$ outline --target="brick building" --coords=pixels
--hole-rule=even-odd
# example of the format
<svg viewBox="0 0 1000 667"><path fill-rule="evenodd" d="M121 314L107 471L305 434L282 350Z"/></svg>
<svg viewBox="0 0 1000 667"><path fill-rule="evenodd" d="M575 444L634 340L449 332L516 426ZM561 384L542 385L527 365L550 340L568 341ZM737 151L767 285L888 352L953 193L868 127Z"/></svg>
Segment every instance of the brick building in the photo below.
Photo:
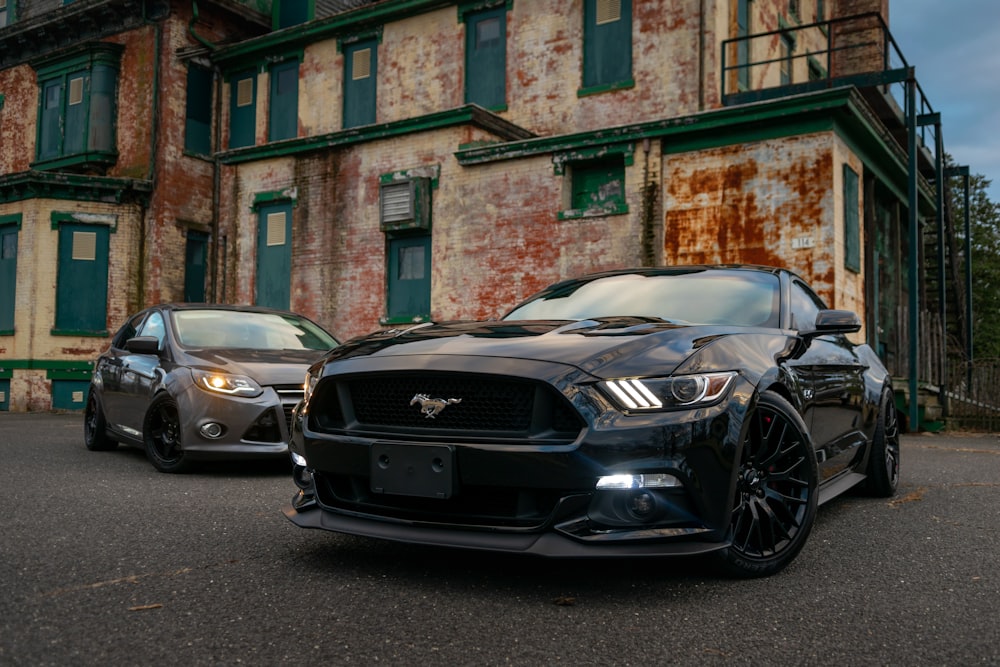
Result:
<svg viewBox="0 0 1000 667"><path fill-rule="evenodd" d="M0 233L14 237L16 288L0 267L0 379L9 410L81 407L89 364L126 313L156 301L195 300L264 304L301 311L345 338L387 325L496 316L550 282L589 271L634 265L716 262L783 265L799 272L835 307L856 310L867 324L864 332L907 389L939 372L911 356L917 344L908 313L929 309L924 276L923 229L940 221L940 125L887 31L888 0L328 0L176 3L135 0L5 0L15 13L0 32ZM47 100L74 95L75 72L89 72L90 139L72 132L71 106L60 101L60 138ZM90 25L56 40L56 25ZM35 44L14 58L12 44ZM81 270L76 257L95 258Z"/></svg>

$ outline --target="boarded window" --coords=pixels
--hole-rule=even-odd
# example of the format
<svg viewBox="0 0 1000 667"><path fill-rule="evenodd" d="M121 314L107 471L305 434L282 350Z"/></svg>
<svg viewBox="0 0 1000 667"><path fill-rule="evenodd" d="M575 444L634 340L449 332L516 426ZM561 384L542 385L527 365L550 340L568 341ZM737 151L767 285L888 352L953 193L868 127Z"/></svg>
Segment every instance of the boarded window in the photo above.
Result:
<svg viewBox="0 0 1000 667"><path fill-rule="evenodd" d="M245 107L253 104L253 79L249 78L241 79L237 84L237 98L236 105L239 107Z"/></svg>
<svg viewBox="0 0 1000 667"><path fill-rule="evenodd" d="M266 220L267 227L266 242L266 246L283 246L286 242L286 217L284 212L273 213L268 214Z"/></svg>
<svg viewBox="0 0 1000 667"><path fill-rule="evenodd" d="M597 0L596 9L596 21L597 25L601 25L618 21L622 19L621 10L621 0Z"/></svg>
<svg viewBox="0 0 1000 667"><path fill-rule="evenodd" d="M73 233L72 248L72 259L79 261L94 261L96 257L97 234L93 232L85 232L77 231Z"/></svg>
<svg viewBox="0 0 1000 667"><path fill-rule="evenodd" d="M69 98L68 102L70 106L81 104L83 100L84 85L84 81L83 77L77 77L69 80Z"/></svg>
<svg viewBox="0 0 1000 667"><path fill-rule="evenodd" d="M371 48L364 49L360 49L354 52L352 58L352 80L359 80L371 77Z"/></svg>

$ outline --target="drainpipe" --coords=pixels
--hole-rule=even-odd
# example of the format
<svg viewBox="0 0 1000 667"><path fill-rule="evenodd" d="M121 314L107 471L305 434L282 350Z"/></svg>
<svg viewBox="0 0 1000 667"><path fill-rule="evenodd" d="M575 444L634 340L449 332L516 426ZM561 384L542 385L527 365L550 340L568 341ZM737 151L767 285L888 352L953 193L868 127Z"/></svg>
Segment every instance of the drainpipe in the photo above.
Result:
<svg viewBox="0 0 1000 667"><path fill-rule="evenodd" d="M906 116L908 144L908 231L909 235L908 252L909 364L909 429L913 432L919 430L918 392L919 356L919 314L918 273L919 269L918 236L918 180L916 120L916 82L914 70L911 66L906 81Z"/></svg>
<svg viewBox="0 0 1000 667"><path fill-rule="evenodd" d="M706 0L701 0L699 14L698 53L698 111L703 111L705 107L705 38L706 22L705 18L706 10Z"/></svg>

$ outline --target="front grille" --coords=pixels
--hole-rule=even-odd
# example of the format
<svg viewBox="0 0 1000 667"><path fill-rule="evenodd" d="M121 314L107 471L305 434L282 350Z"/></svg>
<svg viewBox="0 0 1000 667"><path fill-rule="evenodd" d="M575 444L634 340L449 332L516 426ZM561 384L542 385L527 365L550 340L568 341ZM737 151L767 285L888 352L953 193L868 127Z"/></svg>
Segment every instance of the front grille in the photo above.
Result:
<svg viewBox="0 0 1000 667"><path fill-rule="evenodd" d="M273 387L277 393L282 404L282 408L288 433L290 434L292 429L291 425L294 408L303 397L303 389L302 385L277 385Z"/></svg>
<svg viewBox="0 0 1000 667"><path fill-rule="evenodd" d="M419 521L514 528L539 528L547 523L565 492L554 489L539 489L512 487L463 486L460 495L446 500L372 493L369 478L364 476L333 475L316 470L314 477L318 501L323 508L345 510L380 516Z"/></svg>
<svg viewBox="0 0 1000 667"><path fill-rule="evenodd" d="M573 440L584 425L582 419L565 398L548 384L522 379L488 375L451 373L365 375L327 382L318 387L310 409L311 425L319 430L345 430L375 433L388 432L455 434L481 434L485 437L540 437Z"/></svg>

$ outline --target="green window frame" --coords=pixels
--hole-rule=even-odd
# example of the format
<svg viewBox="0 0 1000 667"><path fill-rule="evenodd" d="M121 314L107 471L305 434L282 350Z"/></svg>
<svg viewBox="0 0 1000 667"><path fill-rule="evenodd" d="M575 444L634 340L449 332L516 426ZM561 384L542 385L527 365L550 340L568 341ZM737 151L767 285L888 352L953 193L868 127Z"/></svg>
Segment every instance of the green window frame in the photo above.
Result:
<svg viewBox="0 0 1000 667"><path fill-rule="evenodd" d="M55 322L51 334L58 335L107 336L107 309L110 226L103 224L79 223L73 214L52 213L52 227L58 231L58 250Z"/></svg>
<svg viewBox="0 0 1000 667"><path fill-rule="evenodd" d="M212 70L191 62L188 66L186 86L185 151L200 155L207 155L211 153L212 100L213 96L214 80Z"/></svg>
<svg viewBox="0 0 1000 667"><path fill-rule="evenodd" d="M343 115L342 125L344 129L376 123L378 44L378 39L367 39L342 45L344 60Z"/></svg>
<svg viewBox="0 0 1000 667"><path fill-rule="evenodd" d="M16 0L0 0L0 29L14 23L16 18L15 14Z"/></svg>
<svg viewBox="0 0 1000 667"><path fill-rule="evenodd" d="M782 33L780 41L781 55L779 64L780 72L780 85L785 86L790 85L793 81L793 61L795 46L795 41L793 36L788 33Z"/></svg>
<svg viewBox="0 0 1000 667"><path fill-rule="evenodd" d="M36 160L31 166L36 169L57 169L78 165L112 165L117 159L116 140L117 88L122 45L99 42L76 49L71 53L34 62L39 88L39 99L36 144Z"/></svg>
<svg viewBox="0 0 1000 667"><path fill-rule="evenodd" d="M855 273L861 273L860 217L859 213L860 197L858 174L848 165L844 163L843 170L844 242L845 262L845 268Z"/></svg>
<svg viewBox="0 0 1000 667"><path fill-rule="evenodd" d="M0 216L0 336L13 335L15 329L16 307L16 286L18 243L18 237L21 224L21 214Z"/></svg>
<svg viewBox="0 0 1000 667"><path fill-rule="evenodd" d="M737 83L739 92L745 92L750 90L750 58L751 52L749 39L745 39L751 34L752 8L751 0L738 0L736 15L736 38L744 38L737 42Z"/></svg>
<svg viewBox="0 0 1000 667"><path fill-rule="evenodd" d="M569 210L560 212L560 219L570 219L574 218L626 214L628 210L625 194L625 165L621 156L576 163L569 165L570 181Z"/></svg>
<svg viewBox="0 0 1000 667"><path fill-rule="evenodd" d="M230 80L230 116L229 149L256 145L256 116L257 78L255 70L248 70L235 75Z"/></svg>
<svg viewBox="0 0 1000 667"><path fill-rule="evenodd" d="M278 64L272 65L270 69L269 126L269 141L275 141L294 138L298 135L298 102L299 80L299 59L293 59Z"/></svg>
<svg viewBox="0 0 1000 667"><path fill-rule="evenodd" d="M475 12L469 12L464 15L466 35L465 46L465 102L475 104L494 111L506 110L506 23L507 7L499 7Z"/></svg>
<svg viewBox="0 0 1000 667"><path fill-rule="evenodd" d="M635 86L632 76L632 0L584 0L583 59L582 88L577 92L580 96Z"/></svg>
<svg viewBox="0 0 1000 667"><path fill-rule="evenodd" d="M188 230L186 235L184 301L199 303L206 301L206 292L205 287L206 283L209 237L208 233L192 230Z"/></svg>
<svg viewBox="0 0 1000 667"><path fill-rule="evenodd" d="M275 0L272 7L272 29L276 30L304 23L313 19L315 15L315 5L314 0Z"/></svg>

